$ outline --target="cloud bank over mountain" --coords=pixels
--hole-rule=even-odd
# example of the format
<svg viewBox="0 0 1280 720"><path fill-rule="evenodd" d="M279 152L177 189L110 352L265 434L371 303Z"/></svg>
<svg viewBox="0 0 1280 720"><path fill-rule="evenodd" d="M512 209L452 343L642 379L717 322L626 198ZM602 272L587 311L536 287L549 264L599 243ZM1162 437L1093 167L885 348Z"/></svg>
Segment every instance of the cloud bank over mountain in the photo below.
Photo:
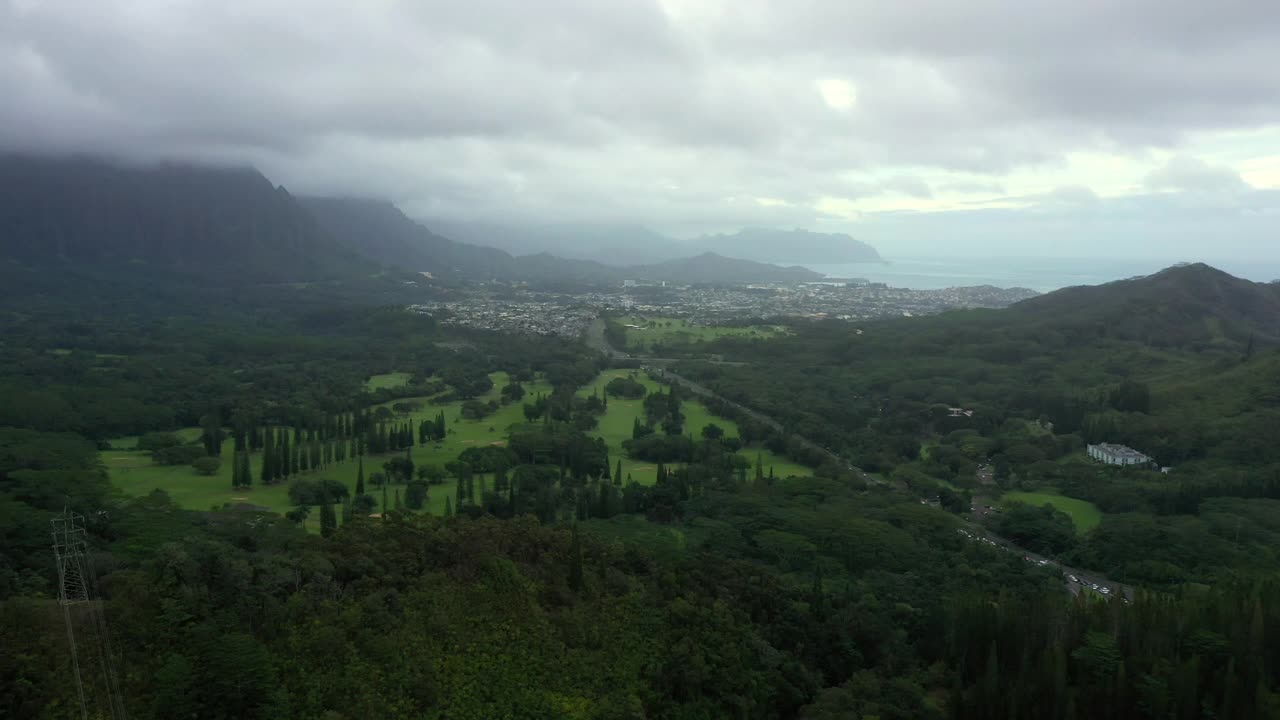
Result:
<svg viewBox="0 0 1280 720"><path fill-rule="evenodd" d="M591 0L342 3L318 0L301 12L296 3L270 0L248 4L7 0L0 10L0 146L10 149L109 152L139 159L180 158L254 164L298 192L383 197L416 216L520 221L634 223L689 236L751 225L849 233L883 250L1047 253L1045 225L1075 224L1065 235L1084 252L1177 253L1208 247L1225 254L1276 253L1272 231L1280 206L1280 74L1280 15L1265 3L1169 1L1009 3L933 0L902 5L834 0L611 2Z"/></svg>

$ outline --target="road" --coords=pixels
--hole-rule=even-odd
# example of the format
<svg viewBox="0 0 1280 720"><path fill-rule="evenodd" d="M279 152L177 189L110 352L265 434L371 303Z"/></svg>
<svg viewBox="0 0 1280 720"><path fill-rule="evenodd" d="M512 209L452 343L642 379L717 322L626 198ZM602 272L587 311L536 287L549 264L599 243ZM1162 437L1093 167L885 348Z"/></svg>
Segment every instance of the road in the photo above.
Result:
<svg viewBox="0 0 1280 720"><path fill-rule="evenodd" d="M1108 589L1111 594L1118 594L1127 601L1132 601L1135 592L1133 587L1112 581L1098 573L1067 566L1052 558L1029 551L993 533L978 525L970 523L960 531L973 540L990 544L1020 555L1027 561L1059 570L1066 588L1073 596L1092 588L1100 595L1110 594L1101 592L1102 587Z"/></svg>
<svg viewBox="0 0 1280 720"><path fill-rule="evenodd" d="M780 433L784 433L807 448L825 455L840 466L856 473L866 482L873 484L887 484L886 481L878 479L854 465L831 450L802 436L785 432L783 425L773 418L721 396L707 388L665 368L655 367L653 369L662 379L679 383L681 387L701 396L714 398L732 407L736 410ZM641 369L651 369L643 365Z"/></svg>
<svg viewBox="0 0 1280 720"><path fill-rule="evenodd" d="M771 417L723 397L713 391L670 370L666 367L679 359L634 355L615 349L604 336L605 322L600 318L596 318L588 331L587 341L589 345L615 359L630 359L640 361L641 369L654 371L667 380L677 382L683 387L700 396L715 398L732 407L741 413L780 433L785 433L783 425ZM883 482L856 467L829 449L798 435L790 434L799 442L809 448L825 455L840 465L860 474L866 482L877 483ZM720 362L727 365L744 365L745 363Z"/></svg>
<svg viewBox="0 0 1280 720"><path fill-rule="evenodd" d="M983 541L1021 555L1029 561L1060 569L1065 588L1074 596L1091 588L1108 588L1111 593L1119 593L1127 602L1134 598L1134 587L1112 581L1100 574L1066 566L1055 560L1031 552L995 534L975 523L968 523L964 533L976 541ZM666 379L673 380L697 395L715 398L759 422L779 432L784 432L783 425L771 417L723 397L711 390L671 371L665 367L677 360L634 355L612 348L604 335L604 320L598 317L589 329L587 340L589 345L614 359L630 359L640 361L642 369L655 371ZM822 453L840 465L856 473L868 484L889 485L887 481L878 479L854 465L831 450L792 432L790 436L807 447Z"/></svg>

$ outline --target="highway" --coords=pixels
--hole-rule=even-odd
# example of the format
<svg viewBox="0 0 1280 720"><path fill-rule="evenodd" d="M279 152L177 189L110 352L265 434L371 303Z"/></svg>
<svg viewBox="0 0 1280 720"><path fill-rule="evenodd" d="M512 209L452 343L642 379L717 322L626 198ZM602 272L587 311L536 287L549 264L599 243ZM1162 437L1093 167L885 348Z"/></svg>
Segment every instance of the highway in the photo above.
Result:
<svg viewBox="0 0 1280 720"><path fill-rule="evenodd" d="M976 542L984 542L1020 555L1028 561L1060 570L1065 588L1074 596L1089 590L1103 596L1117 593L1126 601L1132 601L1135 592L1132 586L1112 581L1098 573L1066 566L1054 559L1031 552L991 532L975 522L968 522L961 532ZM677 360L634 355L613 348L604 336L604 321L598 317L588 332L588 344L612 358L636 360L641 363L641 369L654 372L665 379L676 382L696 395L716 398L757 421L779 432L784 432L784 426L772 417L723 397L708 388L675 373L665 367ZM848 469L855 472L866 482L873 485L889 485L887 481L876 478L829 449L791 432L790 436L808 447L824 454ZM1108 593L1100 592L1105 587Z"/></svg>

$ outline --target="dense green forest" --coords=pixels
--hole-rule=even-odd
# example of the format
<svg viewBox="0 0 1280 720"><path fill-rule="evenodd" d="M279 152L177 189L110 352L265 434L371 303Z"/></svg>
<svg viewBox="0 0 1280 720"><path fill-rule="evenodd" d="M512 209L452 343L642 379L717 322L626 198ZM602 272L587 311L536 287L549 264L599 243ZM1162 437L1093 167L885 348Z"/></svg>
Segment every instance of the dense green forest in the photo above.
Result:
<svg viewBox="0 0 1280 720"><path fill-rule="evenodd" d="M636 380L614 380L603 397L575 395L607 362L577 342L450 330L400 308L408 291L399 278L241 290L85 282L81 298L25 275L26 295L5 302L0 355L0 458L0 713L10 718L80 716L50 541L50 520L69 507L85 514L97 603L72 609L89 705L101 716L111 687L133 717L750 718L1280 718L1279 462L1269 435L1280 366L1268 327L1251 313L1209 312L1199 326L1180 321L1177 342L1151 342L1148 328L1099 334L1093 311L1027 308L868 324L817 323L765 343L724 338L711 343L744 366L691 363L678 371L785 423L783 433L740 416L738 438L686 423L677 389L653 394ZM444 518L396 509L376 517L342 511L338 488L324 484L324 446L355 454L413 446L441 429L371 421L369 406L432 391L473 396L490 371L545 378L553 392L523 399L526 421L502 429L503 443L465 451L466 475ZM111 437L148 434L153 442L186 425L205 428L192 452L211 455L217 442L296 449L301 440L318 468L299 489L319 511L317 535L272 512L183 510L162 492L127 500L111 487L97 451ZM1139 586L1133 600L1065 591L1059 572L961 533L976 522L1064 560ZM1057 510L1015 507L991 520L971 517L968 498L1047 489L1097 504L1103 520L1089 533L1072 533ZM643 404L627 452L656 464L656 482L628 480L590 429L606 401ZM795 457L807 452L795 435L818 441L861 468L820 459L812 478L773 476L735 452L746 441ZM1081 458L1085 442L1130 442L1175 469L1104 469ZM386 482L407 494L417 475L409 458L385 465ZM408 383L370 390L366 378L396 371ZM733 419L734 408L708 399L707 408Z"/></svg>

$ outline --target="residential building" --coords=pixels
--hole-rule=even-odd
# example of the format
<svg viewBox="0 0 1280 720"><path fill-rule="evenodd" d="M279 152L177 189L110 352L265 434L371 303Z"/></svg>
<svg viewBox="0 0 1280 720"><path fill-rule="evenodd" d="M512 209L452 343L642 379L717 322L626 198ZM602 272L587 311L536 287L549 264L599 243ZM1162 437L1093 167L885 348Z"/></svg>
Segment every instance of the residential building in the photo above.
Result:
<svg viewBox="0 0 1280 720"><path fill-rule="evenodd" d="M1154 464L1154 460L1148 456L1138 451L1123 445L1108 443L1100 443L1095 445L1091 444L1087 446L1088 455L1093 459L1111 465L1120 465L1124 466Z"/></svg>

